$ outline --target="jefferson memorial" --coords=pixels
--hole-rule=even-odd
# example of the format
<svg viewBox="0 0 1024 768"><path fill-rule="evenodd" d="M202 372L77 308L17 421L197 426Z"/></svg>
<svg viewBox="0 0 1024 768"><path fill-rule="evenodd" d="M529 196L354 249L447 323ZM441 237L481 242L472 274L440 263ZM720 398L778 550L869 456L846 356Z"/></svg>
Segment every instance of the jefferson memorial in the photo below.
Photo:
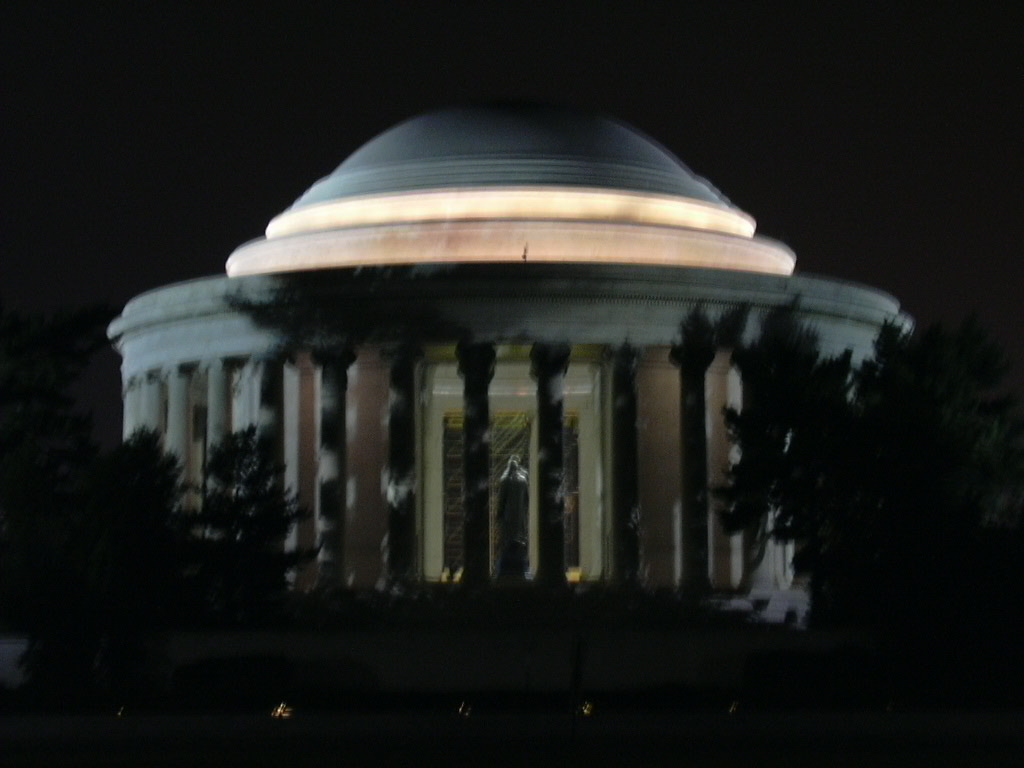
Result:
<svg viewBox="0 0 1024 768"><path fill-rule="evenodd" d="M677 587L699 594L786 589L793 578L788 547L759 541L755 531L728 535L719 524L713 487L724 482L731 455L723 409L743 406L743 379L731 363L731 346L754 339L767 312L788 306L818 335L823 354L868 355L881 324L904 319L894 298L867 287L794 273L795 256L785 245L755 234L755 221L653 139L614 119L550 107L472 107L435 111L396 125L370 140L268 223L265 236L239 246L227 259L226 274L156 288L131 300L108 331L123 359L124 436L142 428L156 429L183 466L187 483L202 485L206 454L230 432L253 426L274 441L288 485L314 514L291 535L291 545L318 546L317 557L296 584L361 589L444 582L468 585L600 583ZM710 348L694 339L695 318L719 329Z"/></svg>

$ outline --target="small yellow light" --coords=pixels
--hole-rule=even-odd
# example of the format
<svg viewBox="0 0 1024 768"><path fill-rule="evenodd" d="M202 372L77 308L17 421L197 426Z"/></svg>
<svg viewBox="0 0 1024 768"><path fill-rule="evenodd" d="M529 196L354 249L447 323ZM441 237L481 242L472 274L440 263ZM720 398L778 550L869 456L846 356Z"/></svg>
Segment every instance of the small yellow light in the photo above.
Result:
<svg viewBox="0 0 1024 768"><path fill-rule="evenodd" d="M592 715L593 711L593 704L589 701L583 701L579 708L579 712L581 716L588 717Z"/></svg>
<svg viewBox="0 0 1024 768"><path fill-rule="evenodd" d="M457 712L460 716L468 718L471 714L472 710L472 706L467 702L463 700L458 707Z"/></svg>
<svg viewBox="0 0 1024 768"><path fill-rule="evenodd" d="M731 702L731 703L728 709L728 714L734 714L738 711L739 705L738 699Z"/></svg>
<svg viewBox="0 0 1024 768"><path fill-rule="evenodd" d="M293 713L293 708L285 702L281 701L271 712L271 717L275 719L288 719L292 717Z"/></svg>

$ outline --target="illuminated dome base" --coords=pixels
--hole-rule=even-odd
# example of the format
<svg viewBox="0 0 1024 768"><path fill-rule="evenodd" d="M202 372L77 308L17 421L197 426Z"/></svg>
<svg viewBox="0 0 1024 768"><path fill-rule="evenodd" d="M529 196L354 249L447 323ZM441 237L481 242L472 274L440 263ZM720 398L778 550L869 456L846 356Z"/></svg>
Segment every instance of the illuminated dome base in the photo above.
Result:
<svg viewBox="0 0 1024 768"><path fill-rule="evenodd" d="M796 259L783 245L763 239L751 239L698 230L626 224L536 221L464 221L352 228L255 241L236 249L226 264L229 277L332 268L452 263L496 263L529 262L651 265L735 270L778 275L791 275Z"/></svg>

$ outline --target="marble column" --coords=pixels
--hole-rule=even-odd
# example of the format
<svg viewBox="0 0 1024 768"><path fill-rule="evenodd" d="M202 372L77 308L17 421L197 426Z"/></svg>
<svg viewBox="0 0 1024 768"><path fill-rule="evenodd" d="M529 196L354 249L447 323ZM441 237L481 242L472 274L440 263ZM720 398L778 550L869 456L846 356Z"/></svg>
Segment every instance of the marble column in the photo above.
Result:
<svg viewBox="0 0 1024 768"><path fill-rule="evenodd" d="M346 500L346 444L347 432L346 419L348 370L355 357L350 349L315 354L314 361L320 368L320 390L319 394L320 418L317 492L315 527L317 548L317 586L322 587L340 587L344 566L345 516Z"/></svg>
<svg viewBox="0 0 1024 768"><path fill-rule="evenodd" d="M256 427L260 437L269 437L277 447L280 443L283 375L283 362L279 357L267 357L251 358L239 369L232 407L232 421L235 432L251 426Z"/></svg>
<svg viewBox="0 0 1024 768"><path fill-rule="evenodd" d="M231 391L231 422L233 431L241 431L257 424L258 420L257 402L258 398L258 380L259 366L257 360L249 359L237 366L233 371Z"/></svg>
<svg viewBox="0 0 1024 768"><path fill-rule="evenodd" d="M138 378L133 377L126 382L123 391L123 416L122 439L127 440L142 424L141 401L141 385Z"/></svg>
<svg viewBox="0 0 1024 768"><path fill-rule="evenodd" d="M638 349L624 344L613 352L612 365L612 506L612 519L614 550L613 565L613 580L623 584L638 584L640 570L640 514L638 472L638 455L636 374L639 354Z"/></svg>
<svg viewBox="0 0 1024 768"><path fill-rule="evenodd" d="M207 375L207 412L206 435L206 450L208 456L211 449L220 444L230 431L231 413L230 372L224 360L216 359L208 362L206 367Z"/></svg>
<svg viewBox="0 0 1024 768"><path fill-rule="evenodd" d="M415 422L416 364L422 350L412 344L402 344L387 350L386 355L390 363L388 449L388 463L386 481L386 499L388 511L387 575L391 586L400 588L415 580L416 498L415 448L416 444Z"/></svg>
<svg viewBox="0 0 1024 768"><path fill-rule="evenodd" d="M258 392L256 423L260 437L271 440L280 460L282 447L283 373L284 361L278 357L268 357L259 360L257 364Z"/></svg>
<svg viewBox="0 0 1024 768"><path fill-rule="evenodd" d="M715 355L714 345L694 333L691 338L672 348L671 359L680 369L681 426L682 458L681 476L682 482L682 514L679 547L682 554L682 574L681 585L684 591L697 595L706 593L710 587L708 568L708 471L705 375Z"/></svg>
<svg viewBox="0 0 1024 768"><path fill-rule="evenodd" d="M475 343L458 345L459 371L464 381L464 444L463 448L464 488L463 502L464 526L463 568L462 583L471 587L489 581L490 572L490 442L489 386L494 374L495 350L492 344Z"/></svg>
<svg viewBox="0 0 1024 768"><path fill-rule="evenodd" d="M539 504L538 519L538 561L535 578L538 583L550 586L560 586L566 583L565 568L563 419L564 381L571 350L568 345L537 343L531 349L531 372L537 383L538 465L537 483Z"/></svg>
<svg viewBox="0 0 1024 768"><path fill-rule="evenodd" d="M730 442L725 422L725 408L740 410L742 406L742 385L739 373L731 363L731 351L719 350L708 371L706 379L707 469L707 483L710 488L726 485L729 471L734 459L734 448ZM722 504L709 493L707 502L708 569L712 588L726 590L738 588L743 580L746 561L742 533L729 534L723 527L718 512Z"/></svg>
<svg viewBox="0 0 1024 768"><path fill-rule="evenodd" d="M189 403L190 372L180 366L175 366L166 372L167 400L167 422L164 443L166 452L175 456L183 469L187 469L188 449L191 413Z"/></svg>
<svg viewBox="0 0 1024 768"><path fill-rule="evenodd" d="M163 384L158 372L149 372L140 380L140 419L137 428L143 428L161 433L163 426Z"/></svg>

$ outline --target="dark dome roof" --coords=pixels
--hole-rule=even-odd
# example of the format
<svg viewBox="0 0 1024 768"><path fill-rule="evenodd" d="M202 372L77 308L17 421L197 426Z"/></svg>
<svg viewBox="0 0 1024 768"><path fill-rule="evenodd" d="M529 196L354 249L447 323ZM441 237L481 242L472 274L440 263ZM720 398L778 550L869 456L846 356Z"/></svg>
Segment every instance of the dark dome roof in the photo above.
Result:
<svg viewBox="0 0 1024 768"><path fill-rule="evenodd" d="M705 180L697 176L660 144L628 125L612 119L562 108L531 106L450 108L415 117L384 131L357 150L332 173L314 184L291 208L295 209L349 197L460 187L577 186L680 196L730 208L728 200Z"/></svg>

